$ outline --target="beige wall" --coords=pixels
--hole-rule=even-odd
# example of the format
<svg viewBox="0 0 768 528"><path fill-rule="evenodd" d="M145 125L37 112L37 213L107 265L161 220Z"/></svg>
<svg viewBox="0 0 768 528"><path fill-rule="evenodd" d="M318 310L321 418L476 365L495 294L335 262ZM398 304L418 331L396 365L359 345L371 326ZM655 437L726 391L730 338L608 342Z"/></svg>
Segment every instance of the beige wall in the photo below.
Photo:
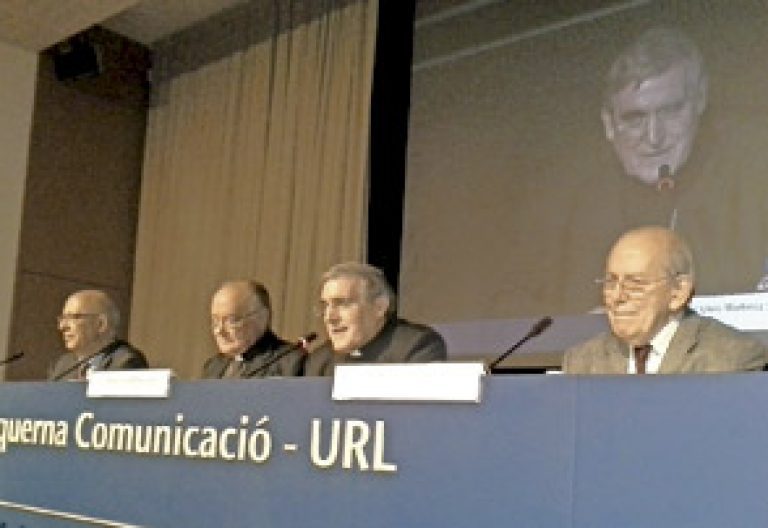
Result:
<svg viewBox="0 0 768 528"><path fill-rule="evenodd" d="M2 167L2 186L0 186L0 291L5 292L0 297L0 342L7 343L8 339L18 247L18 235L20 227L24 184L26 176L34 96L35 79L37 67L37 54L0 43L0 71L2 71L2 81L0 85L0 167ZM5 377L5 370L1 369L0 377Z"/></svg>
<svg viewBox="0 0 768 528"><path fill-rule="evenodd" d="M148 63L148 51L113 34L96 31L90 35L101 46L103 70L97 77L63 81L55 78L51 54L40 55L21 227L14 230L14 238L18 234L18 260L9 346L11 351L24 350L26 357L8 368L7 378L15 380L44 379L49 364L63 351L55 320L66 297L74 291L86 288L104 289L115 299L124 316L124 329L129 318L136 228L146 116L145 68Z"/></svg>

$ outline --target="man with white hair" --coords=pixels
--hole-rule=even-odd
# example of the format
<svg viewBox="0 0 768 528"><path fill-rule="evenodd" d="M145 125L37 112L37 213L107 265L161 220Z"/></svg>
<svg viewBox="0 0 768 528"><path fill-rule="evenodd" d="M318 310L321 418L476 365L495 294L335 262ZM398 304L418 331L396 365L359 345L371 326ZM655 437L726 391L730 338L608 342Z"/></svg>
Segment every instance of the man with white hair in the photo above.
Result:
<svg viewBox="0 0 768 528"><path fill-rule="evenodd" d="M98 290L81 290L70 295L65 302L62 312L58 317L58 326L67 352L58 359L49 371L48 379L53 380L84 380L89 370L110 370L147 368L148 364L144 355L127 342L116 337L120 323L120 313L114 302L105 292Z"/></svg>
<svg viewBox="0 0 768 528"><path fill-rule="evenodd" d="M627 232L616 241L607 258L604 277L600 281L606 313L611 330L565 352L563 370L569 374L665 374L730 372L762 369L768 361L767 349L759 342L713 319L697 315L686 308L694 290L695 278L692 254L686 243L675 232L663 227L640 227Z"/></svg>

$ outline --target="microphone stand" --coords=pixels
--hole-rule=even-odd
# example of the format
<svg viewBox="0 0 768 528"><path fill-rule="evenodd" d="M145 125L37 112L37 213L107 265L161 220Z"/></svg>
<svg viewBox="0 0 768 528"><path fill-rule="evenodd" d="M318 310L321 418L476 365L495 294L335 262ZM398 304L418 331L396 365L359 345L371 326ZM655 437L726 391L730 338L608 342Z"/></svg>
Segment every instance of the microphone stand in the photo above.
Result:
<svg viewBox="0 0 768 528"><path fill-rule="evenodd" d="M1 360L0 361L0 366L2 366L13 362L23 357L24 355L24 351L20 351L16 353Z"/></svg>
<svg viewBox="0 0 768 528"><path fill-rule="evenodd" d="M76 362L71 366L58 375L53 378L52 381L59 381L65 377L72 372L78 369L103 352L99 349L98 351Z"/></svg>
<svg viewBox="0 0 768 528"><path fill-rule="evenodd" d="M300 339L297 343L293 344L282 352L276 355L258 368L243 378L245 379L249 379L265 371L269 367L288 355L296 351L301 350L306 354L306 349L309 344L316 339L317 334L313 332Z"/></svg>
<svg viewBox="0 0 768 528"><path fill-rule="evenodd" d="M553 321L551 317L547 316L538 321L523 338L518 341L511 347L488 366L488 372L493 375L495 367L510 355L520 348L524 344L531 339L539 335L551 325Z"/></svg>

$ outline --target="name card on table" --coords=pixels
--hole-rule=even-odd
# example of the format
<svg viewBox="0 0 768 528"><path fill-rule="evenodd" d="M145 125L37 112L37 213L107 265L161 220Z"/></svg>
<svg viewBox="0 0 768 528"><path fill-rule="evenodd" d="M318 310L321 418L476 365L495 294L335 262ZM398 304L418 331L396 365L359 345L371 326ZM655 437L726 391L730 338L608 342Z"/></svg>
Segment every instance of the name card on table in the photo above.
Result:
<svg viewBox="0 0 768 528"><path fill-rule="evenodd" d="M481 398L481 379L485 372L484 364L480 362L467 363L384 364L352 365L336 365L335 370L332 396L334 400L450 402L479 403Z"/></svg>
<svg viewBox="0 0 768 528"><path fill-rule="evenodd" d="M751 331L768 330L768 292L756 292L739 294L704 296L693 297L690 304L691 308L700 314L711 317L740 330Z"/></svg>
<svg viewBox="0 0 768 528"><path fill-rule="evenodd" d="M168 398L170 391L170 380L173 372L169 369L134 369L136 370L90 371L87 376L87 386L86 395L90 398Z"/></svg>

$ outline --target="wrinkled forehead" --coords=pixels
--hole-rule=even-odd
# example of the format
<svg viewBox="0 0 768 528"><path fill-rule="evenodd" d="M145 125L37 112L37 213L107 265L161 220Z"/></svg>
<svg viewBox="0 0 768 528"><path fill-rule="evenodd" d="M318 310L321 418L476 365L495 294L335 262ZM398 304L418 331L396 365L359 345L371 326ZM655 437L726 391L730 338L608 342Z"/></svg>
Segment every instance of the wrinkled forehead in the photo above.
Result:
<svg viewBox="0 0 768 528"><path fill-rule="evenodd" d="M662 241L647 237L638 237L619 241L610 252L606 261L606 273L617 275L656 275L666 272L669 261L667 247Z"/></svg>
<svg viewBox="0 0 768 528"><path fill-rule="evenodd" d="M653 75L646 78L629 82L612 94L609 98L610 105L616 113L628 110L640 110L644 109L651 110L693 99L695 91L689 88L688 75L683 65L676 65L657 75Z"/></svg>
<svg viewBox="0 0 768 528"><path fill-rule="evenodd" d="M321 291L321 299L342 298L348 298L346 299L357 298L361 299L366 296L368 288L366 280L362 277L354 275L344 275L328 279L323 285Z"/></svg>
<svg viewBox="0 0 768 528"><path fill-rule="evenodd" d="M97 300L91 296L83 294L74 294L67 298L62 309L62 313L66 314L70 313L99 313L103 312L103 308Z"/></svg>
<svg viewBox="0 0 768 528"><path fill-rule="evenodd" d="M222 315L243 313L258 308L261 304L257 296L245 288L233 287L226 287L217 291L214 295L211 302L211 313L216 314L224 314Z"/></svg>

